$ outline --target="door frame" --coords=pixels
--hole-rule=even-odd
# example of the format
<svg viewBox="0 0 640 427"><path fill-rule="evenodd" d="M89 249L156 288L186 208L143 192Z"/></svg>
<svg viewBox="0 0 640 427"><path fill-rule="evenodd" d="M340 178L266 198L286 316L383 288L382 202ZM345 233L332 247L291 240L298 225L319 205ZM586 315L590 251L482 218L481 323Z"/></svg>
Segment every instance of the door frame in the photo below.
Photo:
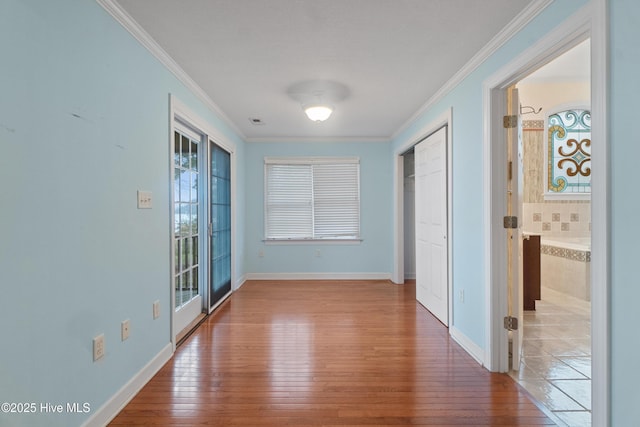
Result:
<svg viewBox="0 0 640 427"><path fill-rule="evenodd" d="M485 365L490 371L505 372L508 368L508 338L502 322L507 310L506 256L505 234L502 224L502 217L506 211L506 201L503 195L506 188L506 160L504 151L505 135L502 125L502 117L506 109L506 88L587 38L591 37L591 83L592 139L603 143L592 145L592 191L591 198L592 220L592 248L591 271L592 295L592 425L605 426L610 425L610 322L609 318L610 270L610 236L609 188L610 182L607 97L607 26L608 18L606 0L593 0L541 39L487 79L483 85L484 137L484 154L485 254L486 318Z"/></svg>
<svg viewBox="0 0 640 427"><path fill-rule="evenodd" d="M205 178L200 177L205 184L201 190L204 194L204 204L208 206L210 199L209 190L210 162L209 144L212 142L222 148L230 154L231 170L231 217L235 219L236 201L236 145L188 107L173 94L169 94L169 119L168 170L170 174L173 169L173 138L176 120L186 124L202 135L202 143L206 144L204 170ZM170 315L170 338L174 352L177 344L176 335L181 332L175 327L175 287L173 271L175 258L173 243L173 214L174 194L172 190L173 180L168 178L169 204L169 223L167 228L169 236L170 248L169 261L170 305L168 311ZM232 221L231 226L231 293L238 288L236 281L236 232L237 226L236 221ZM200 282L200 286L204 286L203 312L208 313L209 307L208 300L210 267L208 261L202 264L202 271L200 275L206 279ZM200 258L208 260L210 256L207 237L204 242L204 246L199 254ZM207 216L205 223L209 220L208 208L203 210ZM206 226L204 230L208 236L208 231Z"/></svg>
<svg viewBox="0 0 640 427"><path fill-rule="evenodd" d="M447 131L446 151L447 159L446 165L447 171L447 256L448 260L447 275L448 310L448 325L452 326L453 315L452 300L453 267L452 246L453 237L452 226L453 211L452 160L452 126L452 108L449 108L433 120L420 128L409 137L406 142L395 149L393 155L394 211L394 263L392 277L392 281L397 284L404 284L404 165L403 154L408 150L446 125Z"/></svg>

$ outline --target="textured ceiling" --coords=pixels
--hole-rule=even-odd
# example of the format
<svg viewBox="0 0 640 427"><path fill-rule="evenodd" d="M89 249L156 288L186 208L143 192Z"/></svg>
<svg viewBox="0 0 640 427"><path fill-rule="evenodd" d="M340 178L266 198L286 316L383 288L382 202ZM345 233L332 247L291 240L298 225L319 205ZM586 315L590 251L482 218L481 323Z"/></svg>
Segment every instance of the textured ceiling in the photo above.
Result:
<svg viewBox="0 0 640 427"><path fill-rule="evenodd" d="M118 4L160 45L201 88L248 140L273 139L388 139L401 129L426 102L487 43L532 1L529 0L161 0L117 0ZM327 80L346 85L347 97L334 103L335 113L324 123L313 123L306 118L298 101L288 93L293 85L312 80ZM256 126L248 118L259 118L264 124Z"/></svg>

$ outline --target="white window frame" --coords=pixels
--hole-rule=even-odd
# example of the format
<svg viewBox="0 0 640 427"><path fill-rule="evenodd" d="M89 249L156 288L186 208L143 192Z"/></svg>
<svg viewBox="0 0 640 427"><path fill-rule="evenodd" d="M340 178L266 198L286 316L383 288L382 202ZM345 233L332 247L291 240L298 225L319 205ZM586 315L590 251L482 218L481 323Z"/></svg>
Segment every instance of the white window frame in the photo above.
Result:
<svg viewBox="0 0 640 427"><path fill-rule="evenodd" d="M360 159L357 157L264 157L264 242L269 243L283 244L292 243L296 244L313 243L344 243L351 244L361 242L361 226L360 179ZM306 237L269 237L269 166L278 164L283 165L307 165L311 167L314 165L324 165L355 164L357 168L357 233L353 236L346 236L318 237L315 232L315 206L313 184L312 183L310 198L312 205L312 212L311 216L312 226L311 235ZM312 182L313 183L313 171L312 173Z"/></svg>

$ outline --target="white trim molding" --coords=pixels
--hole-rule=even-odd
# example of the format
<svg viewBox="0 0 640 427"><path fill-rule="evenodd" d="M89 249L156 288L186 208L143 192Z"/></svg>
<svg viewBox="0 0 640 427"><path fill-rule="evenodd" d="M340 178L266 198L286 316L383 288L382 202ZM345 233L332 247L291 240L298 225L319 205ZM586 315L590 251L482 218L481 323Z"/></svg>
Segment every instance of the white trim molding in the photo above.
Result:
<svg viewBox="0 0 640 427"><path fill-rule="evenodd" d="M185 124L196 128L194 130L206 136L228 152L233 154L236 150L235 143L228 138L222 133L212 126L204 119L195 113L185 104L173 94L169 94L170 99L171 119L177 118L178 119Z"/></svg>
<svg viewBox="0 0 640 427"><path fill-rule="evenodd" d="M356 137L352 136L333 136L321 137L299 136L284 136L280 137L248 137L243 140L248 143L388 143L392 140L388 137L372 136L360 136Z"/></svg>
<svg viewBox="0 0 640 427"><path fill-rule="evenodd" d="M484 350L470 339L457 328L454 326L449 327L449 333L452 339L457 343L472 357L481 365L484 365L485 354Z"/></svg>
<svg viewBox="0 0 640 427"><path fill-rule="evenodd" d="M610 149L609 128L608 89L609 70L608 29L609 17L607 0L591 0L591 80L592 140L603 142L592 146L592 236L591 282L592 314L591 320L592 334L592 426L605 427L611 424L610 333L611 252L610 233L611 220L610 205Z"/></svg>
<svg viewBox="0 0 640 427"><path fill-rule="evenodd" d="M390 280L390 273L306 273L300 272L302 273L246 273L246 280L319 280Z"/></svg>
<svg viewBox="0 0 640 427"><path fill-rule="evenodd" d="M247 280L246 275L242 275L241 277L236 280L234 286L232 290L235 292L236 291L242 287Z"/></svg>
<svg viewBox="0 0 640 427"><path fill-rule="evenodd" d="M135 375L87 420L82 425L83 427L104 426L108 424L154 376L171 358L173 354L173 345L169 343Z"/></svg>
<svg viewBox="0 0 640 427"><path fill-rule="evenodd" d="M201 101L228 126L244 140L245 136L240 130L206 93L178 64L115 0L95 0L99 5L120 24L146 49L162 64Z"/></svg>
<svg viewBox="0 0 640 427"><path fill-rule="evenodd" d="M505 234L500 220L506 211L506 201L503 195L506 190L505 176L506 162L503 147L505 137L502 128L502 116L506 110L506 88L522 79L536 69L554 59L587 38L591 37L591 81L592 137L596 142L592 148L592 245L591 272L592 294L591 314L592 336L592 426L610 426L610 420L610 302L610 235L609 188L610 182L607 96L607 0L594 0L579 10L529 48L487 79L483 86L484 136L484 200L485 260L486 318L485 365L489 370L503 372L508 369L507 350L507 334L502 325L502 319L507 313L506 251Z"/></svg>

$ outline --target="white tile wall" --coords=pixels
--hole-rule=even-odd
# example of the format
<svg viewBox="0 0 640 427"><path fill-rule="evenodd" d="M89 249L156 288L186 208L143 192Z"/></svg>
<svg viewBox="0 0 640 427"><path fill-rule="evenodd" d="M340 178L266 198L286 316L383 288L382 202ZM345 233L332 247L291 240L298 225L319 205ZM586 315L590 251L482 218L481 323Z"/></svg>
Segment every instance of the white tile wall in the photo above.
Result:
<svg viewBox="0 0 640 427"><path fill-rule="evenodd" d="M523 203L523 217L522 222L524 231L532 233L541 234L546 237L590 237L590 231L591 217L590 202L584 202L574 203L568 202L545 202L541 203Z"/></svg>

